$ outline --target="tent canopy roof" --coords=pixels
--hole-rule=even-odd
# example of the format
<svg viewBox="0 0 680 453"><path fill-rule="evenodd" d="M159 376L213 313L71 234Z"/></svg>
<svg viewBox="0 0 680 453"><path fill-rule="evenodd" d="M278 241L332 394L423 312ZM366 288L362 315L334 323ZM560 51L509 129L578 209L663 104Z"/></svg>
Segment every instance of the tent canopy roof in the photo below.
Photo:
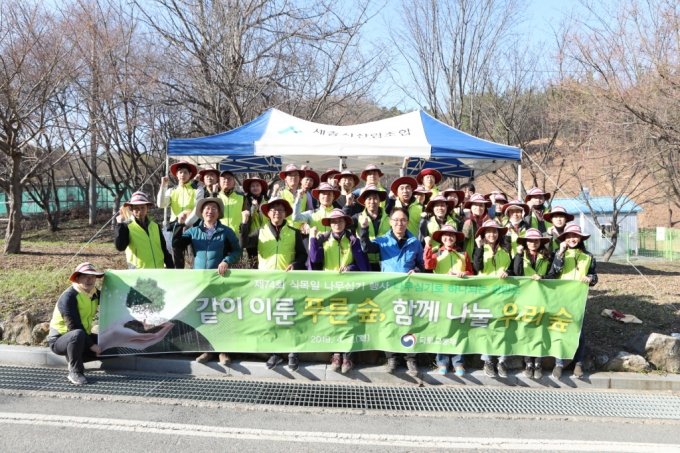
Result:
<svg viewBox="0 0 680 453"><path fill-rule="evenodd" d="M410 157L409 173L415 173L425 168L437 168L444 176L459 177L476 177L495 170L511 162L519 162L521 155L521 149L483 140L457 130L435 119L421 110L374 122L349 126L324 125L303 120L272 108L258 118L236 129L217 135L188 139L173 139L168 142L168 155L173 158L190 160L198 164L219 163L221 169L228 169L238 173L278 171L290 163L305 164L312 170L323 173L328 167L337 168L342 158L347 168L359 170L372 163L378 165L385 173L397 173L405 157Z"/></svg>

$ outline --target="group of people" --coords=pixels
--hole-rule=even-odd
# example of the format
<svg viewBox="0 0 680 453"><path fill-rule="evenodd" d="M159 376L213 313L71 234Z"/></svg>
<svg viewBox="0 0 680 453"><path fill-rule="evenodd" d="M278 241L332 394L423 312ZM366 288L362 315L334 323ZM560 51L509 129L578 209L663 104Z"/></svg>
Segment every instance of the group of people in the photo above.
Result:
<svg viewBox="0 0 680 453"><path fill-rule="evenodd" d="M157 201L158 207L170 207L171 245L166 244L161 227L148 216L148 209L154 205L145 193L135 192L116 218L114 244L118 250L125 251L129 269L184 268L186 252L193 255L193 269L215 269L222 277L246 252L254 268L261 270L309 270L339 272L427 272L461 278L477 275L505 278L509 276L530 276L534 279L557 279L578 280L591 285L597 283L595 260L585 247L587 237L573 221L574 217L558 206L549 209L545 206L551 195L537 188L531 189L524 200L509 200L498 190L485 195L475 193L474 185L466 182L457 189L439 190L442 175L435 169L425 169L415 177L401 175L387 189L381 185L382 170L371 163L358 175L349 170L329 169L321 175L304 167L289 165L279 174L283 187L258 178L246 179L238 190L233 172L210 167L200 170L192 163L181 161L169 167L179 184L170 189L168 177L163 178ZM63 294L56 308L50 344L56 353L64 352L64 343L78 341L80 349L94 351L89 330L77 340L64 338L75 324L73 314L85 305L78 298L89 291L81 288L80 278L92 280L91 273L77 272L72 276L73 288ZM465 375L464 357L437 354L438 373L447 374L451 366L457 375ZM506 357L495 358L484 355L484 371L490 376L507 377ZM352 353L337 353L332 356L331 370L348 374L353 368ZM584 337L582 331L575 357L574 377L583 376ZM527 357L525 375L539 379L542 375L540 358ZM407 374L418 375L415 354L405 354ZM386 351L388 372L393 373L398 366L398 355ZM290 352L287 365L292 372L298 369L298 354ZM284 360L279 354L271 354L266 366L273 369ZM555 378L561 378L564 363L558 359L552 373ZM227 351L218 355L221 363L227 365L232 362ZM214 357L212 353L204 353L196 359L203 364ZM58 317L58 312L70 316L71 324ZM79 374L83 364L74 363L72 367ZM75 350L67 356L73 360Z"/></svg>

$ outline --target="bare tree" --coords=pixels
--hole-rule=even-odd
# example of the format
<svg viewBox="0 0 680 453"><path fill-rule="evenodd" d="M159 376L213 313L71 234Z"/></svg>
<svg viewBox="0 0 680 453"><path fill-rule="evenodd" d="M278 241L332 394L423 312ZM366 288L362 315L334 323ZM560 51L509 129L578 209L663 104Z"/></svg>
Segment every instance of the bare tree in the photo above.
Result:
<svg viewBox="0 0 680 453"><path fill-rule="evenodd" d="M407 67L407 81L401 82L395 77L404 92L436 118L458 129L477 135L481 132L481 118L479 114L482 97L492 74L491 68L499 63L500 52L505 45L509 44L524 7L522 0L402 0L399 15L402 19L390 27L391 42L402 57Z"/></svg>
<svg viewBox="0 0 680 453"><path fill-rule="evenodd" d="M42 2L7 0L0 11L0 122L1 126L0 133L0 186L9 196L9 220L5 238L4 253L20 253L22 229L21 222L22 196L23 188L27 181L43 173L47 163L55 164L55 152L60 152L61 148L46 148L41 146L39 134L52 126L54 119L51 108L51 103L56 94L70 84L73 78L74 66L71 57L71 49L64 38L63 20L59 17L49 13L41 6Z"/></svg>

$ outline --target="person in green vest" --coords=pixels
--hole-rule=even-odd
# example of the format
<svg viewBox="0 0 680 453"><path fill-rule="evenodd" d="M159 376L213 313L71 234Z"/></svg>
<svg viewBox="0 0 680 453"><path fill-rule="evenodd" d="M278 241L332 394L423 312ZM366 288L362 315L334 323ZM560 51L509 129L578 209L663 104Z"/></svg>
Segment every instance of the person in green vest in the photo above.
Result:
<svg viewBox="0 0 680 453"><path fill-rule="evenodd" d="M461 232L465 216L463 209L465 195L463 191L452 188L448 188L443 191L443 196L449 201L453 202L453 208L450 213L451 217L455 220L456 224L456 230Z"/></svg>
<svg viewBox="0 0 680 453"><path fill-rule="evenodd" d="M502 210L503 206L508 202L506 194L498 190L494 190L488 194L484 195L484 198L492 202L492 205L489 211L489 218L497 220L500 224L504 224L504 214Z"/></svg>
<svg viewBox="0 0 680 453"><path fill-rule="evenodd" d="M456 228L456 221L448 214L454 209L454 203L449 201L442 195L437 195L429 201L426 207L425 212L420 221L419 232L419 239L424 245L426 236L432 238L434 233L439 230L445 225L449 225ZM431 243L435 252L440 244L436 240L432 240Z"/></svg>
<svg viewBox="0 0 680 453"><path fill-rule="evenodd" d="M318 174L314 171L306 168L306 164L301 167L301 175L300 186L301 190L307 198L307 210L313 210L318 208L319 204L318 200L314 198L312 194L313 190L317 188L320 184L320 178Z"/></svg>
<svg viewBox="0 0 680 453"><path fill-rule="evenodd" d="M270 220L264 225L250 233L250 212L244 210L240 232L240 238L241 246L245 248L252 247L257 247L258 257L258 269L265 271L279 271L306 270L307 255L301 232L286 222L286 218L292 216L293 210L287 200L280 198L273 198L261 207L262 212ZM291 371L297 371L299 367L298 353L290 353L288 366ZM284 360L275 352L270 357L266 364L268 369L272 369Z"/></svg>
<svg viewBox="0 0 680 453"><path fill-rule="evenodd" d="M173 188L167 188L169 181L168 177L161 178L161 183L158 195L157 204L159 208L163 208L170 207L170 221L167 226L167 230L173 232L177 221L177 217L182 213L191 214L196 204L204 195L204 191L195 189L192 184L192 179L197 175L197 166L185 161L180 161L170 166L170 172L178 179L178 186ZM183 252L173 249L173 258L176 269L184 269L185 265L185 260Z"/></svg>
<svg viewBox="0 0 680 453"><path fill-rule="evenodd" d="M419 227L424 207L414 196L414 192L418 186L417 182L413 177L405 176L396 179L392 184L390 188L391 192L390 196L387 201L385 209L386 213L390 215L393 208L397 207L405 209L408 212L409 222L407 229L411 234L417 238L419 233Z"/></svg>
<svg viewBox="0 0 680 453"><path fill-rule="evenodd" d="M481 194L473 194L468 201L465 202L464 209L470 213L468 218L466 218L463 224L462 231L465 238L463 248L471 257L475 247L475 239L477 232L481 227L485 221L489 220L487 211L491 204L489 200L484 199Z"/></svg>
<svg viewBox="0 0 680 453"><path fill-rule="evenodd" d="M104 276L104 272L98 272L91 263L80 263L69 278L71 285L60 297L53 311L48 339L48 343L52 352L58 355L66 356L69 370L68 379L75 385L83 385L87 383L84 373L84 362L96 360L102 350L98 343L98 336L92 333L94 318L99 306L100 292L95 286L96 280Z"/></svg>
<svg viewBox="0 0 680 453"><path fill-rule="evenodd" d="M554 275L550 273L552 268L553 254L547 247L551 239L542 236L539 230L531 228L526 231L523 237L517 238L517 253L513 259L513 269L516 276L526 276L531 278L536 281L544 279L554 279ZM525 368L524 377L538 379L542 378L542 361L541 357L525 357Z"/></svg>
<svg viewBox="0 0 680 453"><path fill-rule="evenodd" d="M512 259L509 241L506 240L507 228L502 227L494 220L486 220L476 233L475 244L475 248L473 254L473 267L477 275L484 276L495 276L502 279L514 274L512 267ZM481 358L484 362L484 371L487 376L494 377L496 374L493 361L493 357L487 354L482 354ZM508 378L506 361L507 357L503 355L498 358L498 375L502 378Z"/></svg>
<svg viewBox="0 0 680 453"><path fill-rule="evenodd" d="M333 188L329 183L321 183L318 188L312 190L312 195L320 203L317 209L301 212L300 207L302 204L303 194L300 190L296 196L292 217L293 221L306 223L310 228L316 228L318 232L325 233L331 230L321 222L322 220L330 215L334 208L334 202L340 195L340 190Z"/></svg>
<svg viewBox="0 0 680 453"><path fill-rule="evenodd" d="M358 185L360 181L359 177L350 170L344 170L335 176L336 180L341 193L336 202L336 206L343 210L347 205L352 207L351 216L362 211L361 206L356 203L356 197L352 191Z"/></svg>
<svg viewBox="0 0 680 453"><path fill-rule="evenodd" d="M328 272L336 272L340 273L356 271L370 271L367 254L362 250L360 241L353 232L346 228L354 221L339 209L333 209L329 216L322 219L322 225L331 229L327 233L319 233L317 227L313 226L310 231L309 254L310 269L317 269ZM346 374L352 370L354 365L352 360L353 352L333 353L329 370Z"/></svg>
<svg viewBox="0 0 680 453"><path fill-rule="evenodd" d="M357 199L358 203L365 208L363 211L352 216L354 226L361 224L364 218L369 219L368 228L369 238L372 240L391 231L390 221L389 217L381 206L387 197L387 192L374 185L367 185ZM379 253L370 253L368 255L370 266L372 272L380 272L381 269ZM352 211L351 207L346 207L342 210L347 216Z"/></svg>
<svg viewBox="0 0 680 453"><path fill-rule="evenodd" d="M236 189L236 180L232 171L226 170L220 173L220 190L216 196L223 202L223 216L220 220L221 224L230 228L237 234L238 234L243 211L250 211L250 206L245 195ZM194 223L190 221L186 224L189 226Z"/></svg>
<svg viewBox="0 0 680 453"><path fill-rule="evenodd" d="M519 237L523 236L530 227L524 220L525 215L529 212L529 206L518 200L511 200L511 201L503 205L499 212L505 220L501 225L508 228L508 233L511 243L511 250L514 256L516 252Z"/></svg>
<svg viewBox="0 0 680 453"><path fill-rule="evenodd" d="M269 185L265 180L258 178L249 178L244 181L242 186L245 193L246 202L250 207L250 233L264 225L268 219L261 211L261 206L267 202L267 193L269 189ZM253 269L257 268L257 247L252 247L247 249L248 257L251 261L251 266Z"/></svg>
<svg viewBox="0 0 680 453"><path fill-rule="evenodd" d="M455 230L454 226L445 224L430 237L425 237L424 261L426 269L436 274L454 276L460 278L474 275L473 268L468 254L457 245L463 242L464 237L462 233ZM436 360L439 375L447 375L449 366L453 366L456 376L462 376L466 373L464 357L461 353L456 355L437 353ZM435 252L432 246L432 241L441 244Z"/></svg>
<svg viewBox="0 0 680 453"><path fill-rule="evenodd" d="M214 167L208 166L198 172L198 187L203 188L205 198L211 197L220 190L219 183L220 171Z"/></svg>
<svg viewBox="0 0 680 453"><path fill-rule="evenodd" d="M172 256L168 251L161 227L152 220L148 213L149 208L155 205L148 200L147 194L140 192L134 192L129 202L124 203L121 214L117 216L114 226L114 246L119 251L125 251L129 269L160 269L164 268L174 269L174 262ZM129 209L133 215L127 217Z"/></svg>
<svg viewBox="0 0 680 453"><path fill-rule="evenodd" d="M554 206L551 211L544 214L544 220L551 223L553 225L547 229L547 236L551 238L551 245L550 247L552 251L559 249L560 243L557 239L564 231L564 229L569 222L573 222L575 218L574 215L568 213L564 207L558 206Z"/></svg>
<svg viewBox="0 0 680 453"><path fill-rule="evenodd" d="M429 202L432 195L432 192L421 185L418 185L414 191L413 190L413 195L419 204L423 206L423 209Z"/></svg>
<svg viewBox="0 0 680 453"><path fill-rule="evenodd" d="M582 233L581 228L576 224L571 223L566 226L563 233L559 235L560 247L556 253L553 262L551 273L555 275L555 279L580 281L593 287L598 281L596 269L596 261L592 254L587 251L584 242L591 236ZM573 359L575 363L573 376L579 379L583 377L583 359L585 355L585 344L584 327L582 326L578 346ZM561 378L564 365L563 359L557 359L552 375L556 380Z"/></svg>
<svg viewBox="0 0 680 453"><path fill-rule="evenodd" d="M442 181L442 176L440 172L434 169L425 169L420 171L416 177L418 184L422 185L426 190L430 191L432 196L436 196L440 193L437 185Z"/></svg>
<svg viewBox="0 0 680 453"><path fill-rule="evenodd" d="M338 174L341 172L333 168L329 168L321 175L320 180L320 182L325 182L331 185L335 188L338 188L337 181L334 176Z"/></svg>
<svg viewBox="0 0 680 453"><path fill-rule="evenodd" d="M279 178L285 182L285 187L278 192L277 196L288 201L289 206L293 206L299 190L301 192L300 183L300 179L304 174L304 170L300 170L295 164L289 164L284 171L279 172ZM308 210L307 203L308 202L307 197L302 197L301 200L300 211L303 212ZM292 226L298 230L302 229L303 222L293 222L291 213L291 217L285 220L292 222Z"/></svg>
<svg viewBox="0 0 680 453"><path fill-rule="evenodd" d="M383 191L387 193L387 189L381 185L380 178L385 175L378 166L374 164L368 164L359 177L366 182L365 186L362 188L355 189L353 193L355 199L364 191L366 187L370 186L374 186ZM385 208L385 202L382 202L380 207Z"/></svg>
<svg viewBox="0 0 680 453"><path fill-rule="evenodd" d="M525 203L529 206L530 211L525 218L525 222L532 228L537 228L543 235L553 225L545 220L544 216L549 210L544 204L551 198L551 194L544 192L541 188L534 188L530 189L525 197Z"/></svg>

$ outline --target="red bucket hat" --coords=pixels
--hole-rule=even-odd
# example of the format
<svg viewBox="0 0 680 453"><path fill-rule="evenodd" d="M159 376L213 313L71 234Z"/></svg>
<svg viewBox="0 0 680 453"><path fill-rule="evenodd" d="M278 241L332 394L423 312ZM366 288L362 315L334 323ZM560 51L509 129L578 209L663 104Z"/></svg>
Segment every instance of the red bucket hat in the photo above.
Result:
<svg viewBox="0 0 680 453"><path fill-rule="evenodd" d="M340 179L344 177L350 177L352 178L354 182L354 186L358 185L360 181L360 178L350 170L342 170L344 171L340 172L334 176L334 179L339 182Z"/></svg>
<svg viewBox="0 0 680 453"><path fill-rule="evenodd" d="M416 179L419 184L423 184L423 177L427 175L431 175L434 176L435 180L435 184L439 184L442 180L442 176L440 172L434 169L425 169L420 172L416 177Z"/></svg>
<svg viewBox="0 0 680 453"><path fill-rule="evenodd" d="M552 217L555 215L561 215L566 218L566 222L570 222L574 221L575 217L574 215L567 213L565 208L561 206L554 206L550 212L544 214L544 219L552 223Z"/></svg>
<svg viewBox="0 0 680 453"><path fill-rule="evenodd" d="M216 168L215 168L211 166L210 167L206 167L198 172L201 181L203 181L203 178L205 174L210 173L215 173L219 179L220 173L220 171Z"/></svg>
<svg viewBox="0 0 680 453"><path fill-rule="evenodd" d="M391 193L397 194L397 190L399 186L405 184L409 184L414 192L417 189L418 185L417 181L412 177L408 176L404 176L396 179L390 187Z"/></svg>
<svg viewBox="0 0 680 453"><path fill-rule="evenodd" d="M86 262L78 265L74 271L69 278L70 282L75 282L78 276L82 274L93 275L97 278L101 278L104 276L104 272L98 272L92 264L88 262Z"/></svg>
<svg viewBox="0 0 680 453"><path fill-rule="evenodd" d="M517 243L525 247L526 247L526 240L540 240L542 245L548 244L551 240L550 238L542 236L541 232L535 228L531 228L526 231L524 236L517 239Z"/></svg>
<svg viewBox="0 0 680 453"><path fill-rule="evenodd" d="M435 203L440 202L444 202L447 206L447 213L451 211L455 206L454 202L451 200L447 200L444 195L439 194L433 197L427 204L426 208L426 212L433 215L433 210Z"/></svg>
<svg viewBox="0 0 680 453"><path fill-rule="evenodd" d="M372 193L376 193L378 196L381 202L386 200L388 194L383 190L379 189L376 185L371 184L366 186L361 193L357 199L357 200L361 205L365 205L365 201L367 196Z"/></svg>
<svg viewBox="0 0 680 453"><path fill-rule="evenodd" d="M563 243L567 235L571 233L579 235L583 240L587 240L591 236L589 235L583 234L581 229L579 225L572 223L573 224L568 224L565 228L563 233L558 236L558 240Z"/></svg>
<svg viewBox="0 0 680 453"><path fill-rule="evenodd" d="M506 235L508 231L508 227L503 227L494 220L486 220L476 233L476 237L482 237L484 233L487 229L494 228L498 230L499 238L501 238Z"/></svg>
<svg viewBox="0 0 680 453"><path fill-rule="evenodd" d="M470 198L464 205L464 209L469 209L472 203L475 203L484 204L487 209L491 206L491 201L486 199L480 194L473 194Z"/></svg>
<svg viewBox="0 0 680 453"><path fill-rule="evenodd" d="M552 194L544 192L542 189L535 187L531 189L530 189L525 197L524 201L527 202L533 196L538 196L543 195L546 201L550 199Z"/></svg>
<svg viewBox="0 0 680 453"><path fill-rule="evenodd" d="M451 195L456 195L457 199L457 203L455 204L454 208L461 204L463 201L465 197L465 195L463 191L452 189L454 188L450 188L445 190L441 193L447 198Z"/></svg>
<svg viewBox="0 0 680 453"><path fill-rule="evenodd" d="M340 209L333 209L329 215L321 220L322 225L326 226L330 226L330 221L334 219L345 218L346 226L353 224L353 219L349 216L344 214L344 212Z"/></svg>
<svg viewBox="0 0 680 453"><path fill-rule="evenodd" d="M314 183L313 182L312 190L318 187L320 183L320 179L319 175L315 172L311 170L304 170L300 171L301 175L301 179L305 177L309 177L313 179Z"/></svg>
<svg viewBox="0 0 680 453"><path fill-rule="evenodd" d="M337 170L332 168L328 168L321 176L321 180L324 182L327 182L328 178L329 178L339 173L341 173Z"/></svg>
<svg viewBox="0 0 680 453"><path fill-rule="evenodd" d="M271 205L278 203L283 205L285 209L284 217L288 217L293 214L293 210L289 203L286 199L275 197L266 203L262 205L261 210L264 215L268 217L269 209Z"/></svg>
<svg viewBox="0 0 680 453"><path fill-rule="evenodd" d="M465 237L464 233L456 231L454 227L450 225L443 225L441 229L436 231L432 235L432 239L437 242L442 243L441 238L442 234L454 234L456 237L455 242L463 242Z"/></svg>
<svg viewBox="0 0 680 453"><path fill-rule="evenodd" d="M319 199L319 195L321 191L329 191L333 192L333 200L335 200L341 195L341 191L340 190L335 188L331 185L327 183L324 182L319 185L316 189L312 190L312 194L314 198Z"/></svg>
<svg viewBox="0 0 680 453"><path fill-rule="evenodd" d="M135 205L146 205L150 207L156 206L151 202L150 202L147 195L142 192L136 192L131 195L130 201L123 204L124 207L127 207Z"/></svg>
<svg viewBox="0 0 680 453"><path fill-rule="evenodd" d="M189 162L185 161L180 161L175 163L170 166L170 171L176 178L177 176L177 172L179 167L182 166L188 167L191 173L191 174L190 178L194 178L197 174L197 167L193 164Z"/></svg>
<svg viewBox="0 0 680 453"><path fill-rule="evenodd" d="M495 190L485 195L484 196L485 199L490 200L492 194L496 196L496 202L502 201L507 202L508 200L507 195L503 192L501 191Z"/></svg>
<svg viewBox="0 0 680 453"><path fill-rule="evenodd" d="M504 215L506 215L506 211L511 208L521 208L523 211L523 216L527 215L530 210L528 205L522 202L521 200L515 199L503 205L501 210Z"/></svg>
<svg viewBox="0 0 680 453"><path fill-rule="evenodd" d="M375 165L374 164L370 164L362 171L361 175L361 179L365 181L366 181L366 173L370 171L378 171L379 173L379 177L380 177L384 176L383 172Z"/></svg>
<svg viewBox="0 0 680 453"><path fill-rule="evenodd" d="M261 184L262 188L262 193L265 194L268 192L269 186L268 188L268 184L265 180L258 178L249 178L244 181L242 187L243 185L243 188L244 192L249 193L250 191L250 185L254 182L258 182Z"/></svg>
<svg viewBox="0 0 680 453"><path fill-rule="evenodd" d="M301 178L305 175L305 171L298 169L297 165L292 164L288 164L290 165L287 165L286 169L280 172L279 175L280 179L285 180L286 177L288 173L294 172L298 172L298 173Z"/></svg>

